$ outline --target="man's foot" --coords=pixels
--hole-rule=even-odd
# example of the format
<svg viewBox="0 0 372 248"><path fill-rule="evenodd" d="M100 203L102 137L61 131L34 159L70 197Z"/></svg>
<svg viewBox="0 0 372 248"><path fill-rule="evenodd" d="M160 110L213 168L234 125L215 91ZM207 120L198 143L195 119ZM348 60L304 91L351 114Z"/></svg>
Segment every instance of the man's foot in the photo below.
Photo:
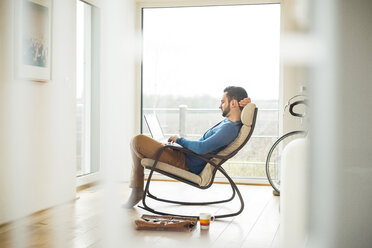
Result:
<svg viewBox="0 0 372 248"><path fill-rule="evenodd" d="M280 196L280 192L278 192L275 190L273 190L273 195L276 196Z"/></svg>
<svg viewBox="0 0 372 248"><path fill-rule="evenodd" d="M125 208L133 208L138 202L142 200L144 192L142 188L133 188L130 196L128 200L123 206Z"/></svg>

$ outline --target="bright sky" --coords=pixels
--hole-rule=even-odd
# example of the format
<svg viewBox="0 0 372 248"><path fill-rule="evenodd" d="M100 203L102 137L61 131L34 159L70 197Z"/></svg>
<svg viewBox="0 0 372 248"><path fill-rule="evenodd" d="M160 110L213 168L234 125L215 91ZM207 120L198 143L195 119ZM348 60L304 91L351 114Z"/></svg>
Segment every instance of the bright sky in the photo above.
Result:
<svg viewBox="0 0 372 248"><path fill-rule="evenodd" d="M229 85L236 85L243 86L254 99L278 99L279 91L279 58L280 4L262 4L256 5L201 7L164 8L150 8L144 10L143 25L144 45L143 66L144 94L202 95L207 94L220 96L223 89Z"/></svg>

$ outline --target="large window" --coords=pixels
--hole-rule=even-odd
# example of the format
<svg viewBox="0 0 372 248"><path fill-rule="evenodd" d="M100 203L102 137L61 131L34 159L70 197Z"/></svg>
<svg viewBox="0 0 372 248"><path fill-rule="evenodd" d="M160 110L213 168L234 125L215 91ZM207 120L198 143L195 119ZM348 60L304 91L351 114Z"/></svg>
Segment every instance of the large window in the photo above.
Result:
<svg viewBox="0 0 372 248"><path fill-rule="evenodd" d="M98 16L98 10L93 6L81 1L77 1L77 45L76 49L77 53L76 67L77 73L76 83L77 117L77 176L88 174L99 171L99 80L99 69L97 57L98 55Z"/></svg>
<svg viewBox="0 0 372 248"><path fill-rule="evenodd" d="M222 119L221 112L218 107L225 87L231 85L243 86L259 109L255 131L252 138L243 150L226 164L225 168L232 176L247 178L265 178L264 164L266 155L271 145L278 136L279 69L280 4L261 4L259 5L248 5L201 7L154 8L143 8L143 48L142 89L143 113L156 111L165 135L179 134L190 139L195 139L201 135L208 129ZM148 134L147 126L142 122L143 133Z"/></svg>

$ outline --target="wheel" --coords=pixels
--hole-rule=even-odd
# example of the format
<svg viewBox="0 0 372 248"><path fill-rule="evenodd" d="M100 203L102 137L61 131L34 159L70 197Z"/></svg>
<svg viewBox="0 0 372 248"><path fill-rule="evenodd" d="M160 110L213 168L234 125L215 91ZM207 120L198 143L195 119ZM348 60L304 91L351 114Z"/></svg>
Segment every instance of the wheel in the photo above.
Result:
<svg viewBox="0 0 372 248"><path fill-rule="evenodd" d="M305 137L306 133L305 131L293 131L286 134L285 134L275 141L275 142L272 146L267 156L266 163L266 173L268 180L270 184L277 193L280 194L280 183L281 161L281 155L284 148L289 142L297 138Z"/></svg>

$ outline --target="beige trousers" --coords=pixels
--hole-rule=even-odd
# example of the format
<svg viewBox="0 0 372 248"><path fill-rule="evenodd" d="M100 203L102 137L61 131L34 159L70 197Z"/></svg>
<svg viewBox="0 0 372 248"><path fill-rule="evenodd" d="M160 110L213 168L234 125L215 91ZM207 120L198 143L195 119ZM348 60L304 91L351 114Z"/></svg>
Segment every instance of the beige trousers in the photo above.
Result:
<svg viewBox="0 0 372 248"><path fill-rule="evenodd" d="M148 158L155 159L156 156L159 149L165 145L147 136L141 134L134 137L131 142L131 149L133 162L131 178L130 187L133 188L144 188L144 168L141 164L141 159ZM185 161L185 157L183 153L179 151L169 148L164 151L160 157L159 161L166 163L185 170L189 170L187 165Z"/></svg>

